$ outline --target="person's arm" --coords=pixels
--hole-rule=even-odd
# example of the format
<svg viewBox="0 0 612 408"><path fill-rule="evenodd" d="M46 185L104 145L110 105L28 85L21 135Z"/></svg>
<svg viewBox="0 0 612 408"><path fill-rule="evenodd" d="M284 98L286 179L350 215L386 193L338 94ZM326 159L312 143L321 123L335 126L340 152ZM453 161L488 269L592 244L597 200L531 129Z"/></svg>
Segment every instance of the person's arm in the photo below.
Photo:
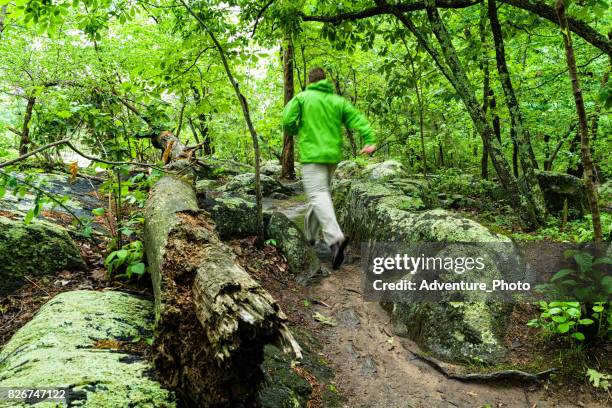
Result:
<svg viewBox="0 0 612 408"><path fill-rule="evenodd" d="M346 127L352 130L357 130L364 139L365 143L365 146L362 152L370 155L375 149L377 141L376 137L364 115L363 115L349 102L345 100L343 111L343 121Z"/></svg>
<svg viewBox="0 0 612 408"><path fill-rule="evenodd" d="M289 101L283 110L282 121L283 128L290 134L297 134L299 127L299 122L301 118L301 105L296 96Z"/></svg>

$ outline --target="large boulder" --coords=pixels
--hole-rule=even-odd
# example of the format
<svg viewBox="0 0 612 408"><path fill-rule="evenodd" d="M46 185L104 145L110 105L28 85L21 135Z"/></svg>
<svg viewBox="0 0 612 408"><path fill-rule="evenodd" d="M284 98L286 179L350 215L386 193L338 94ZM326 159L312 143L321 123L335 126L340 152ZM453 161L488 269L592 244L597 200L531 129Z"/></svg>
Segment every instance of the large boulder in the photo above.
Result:
<svg viewBox="0 0 612 408"><path fill-rule="evenodd" d="M282 172L282 165L277 162L279 161L273 160L269 160L261 164L260 170L261 174L269 176L280 176Z"/></svg>
<svg viewBox="0 0 612 408"><path fill-rule="evenodd" d="M365 168L363 171L363 175L373 180L377 180L390 178L398 176L406 175L407 173L406 169L402 164L395 160L387 160L380 163L374 163L367 166Z"/></svg>
<svg viewBox="0 0 612 408"><path fill-rule="evenodd" d="M155 379L153 366L140 354L135 352L135 342L143 342L152 336L154 315L152 302L120 292L73 291L60 294L43 306L32 320L18 331L0 353L0 388L63 388L69 390L70 406L89 407L93 408L132 407L170 408L176 406L174 394L163 388ZM1 401L0 407L30 407L29 403ZM60 406L47 402L36 406Z"/></svg>
<svg viewBox="0 0 612 408"><path fill-rule="evenodd" d="M342 180L334 184L334 198L340 222L346 234L352 237L354 243L364 242L366 251L362 256L369 257L375 242L387 242L403 244L428 243L476 243L476 251L492 252L493 265L503 265L515 261L514 247L510 239L493 233L474 221L456 216L442 209L423 209L418 189L407 186L419 186L420 181L406 182L403 190L388 184L364 180ZM420 302L409 299L385 304L391 315L395 331L399 334L409 336L437 357L452 361L496 362L504 355L503 336L510 305L504 303L492 302L482 302L482 297L468 295L460 302L450 301L444 298L435 302ZM483 279L489 280L503 276L501 271L494 267L487 270ZM443 250L460 257L466 249L460 245L451 246ZM491 249L491 244L498 245L496 249Z"/></svg>
<svg viewBox="0 0 612 408"><path fill-rule="evenodd" d="M82 177L78 177L73 179L69 176L61 174L43 173L35 175L34 179L29 181L35 184L43 190L58 197L67 197L64 206L68 208L75 214L80 217L91 217L91 210L103 206L93 192L100 186L100 182ZM36 191L30 190L23 195L17 194L9 189L6 193L0 200L0 210L16 211L26 213L36 205ZM56 203L48 203L43 206L43 210L50 210L67 213L63 207L54 205ZM20 173L11 173L17 179L26 179L33 176Z"/></svg>
<svg viewBox="0 0 612 408"><path fill-rule="evenodd" d="M334 174L334 178L339 179L346 179L354 177L360 174L361 170L362 170L362 166L356 162L352 160L347 160L340 162L337 166Z"/></svg>
<svg viewBox="0 0 612 408"><path fill-rule="evenodd" d="M43 221L35 220L28 224L20 220L13 220L0 216L0 296L9 292L24 284L24 276L36 276L51 275L65 269L75 269L84 268L85 264L78 249L65 228Z"/></svg>
<svg viewBox="0 0 612 408"><path fill-rule="evenodd" d="M229 180L227 184L220 188L221 191L232 192L250 195L255 195L255 173L244 173L235 176ZM263 196L281 197L292 193L291 189L284 186L272 177L261 174L260 178L262 193Z"/></svg>
<svg viewBox="0 0 612 408"><path fill-rule="evenodd" d="M607 181L599 186L598 191L599 200L601 204L604 208L612 209L612 179Z"/></svg>
<svg viewBox="0 0 612 408"><path fill-rule="evenodd" d="M257 235L257 220L256 205L254 197L250 196L232 193L223 193L207 198L202 196L198 196L199 204L200 208L206 209L211 215L215 222L218 234L223 239L234 237L241 237Z"/></svg>
<svg viewBox="0 0 612 408"><path fill-rule="evenodd" d="M302 231L286 215L279 212L273 212L271 215L266 227L266 237L275 240L277 246L287 259L290 272L296 276L298 282L305 283L311 278L316 275L320 268L320 264L312 247L307 241Z"/></svg>
<svg viewBox="0 0 612 408"><path fill-rule="evenodd" d="M537 171L538 181L544 195L547 208L551 213L558 213L563 211L565 199L567 200L569 209L574 209L578 217L581 217L588 208L588 203L584 183L582 179L569 174L550 171Z"/></svg>

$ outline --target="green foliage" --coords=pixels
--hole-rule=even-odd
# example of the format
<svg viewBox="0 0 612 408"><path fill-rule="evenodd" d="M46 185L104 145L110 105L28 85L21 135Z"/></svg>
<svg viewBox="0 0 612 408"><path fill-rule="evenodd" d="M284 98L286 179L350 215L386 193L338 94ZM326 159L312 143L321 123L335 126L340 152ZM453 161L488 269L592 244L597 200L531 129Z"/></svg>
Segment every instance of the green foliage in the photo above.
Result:
<svg viewBox="0 0 612 408"><path fill-rule="evenodd" d="M546 335L558 336L576 342L582 342L586 340L592 340L595 338L601 338L605 339L612 334L612 303L608 302L597 302L589 305L578 302L540 302L541 313L539 318L530 320L528 326L542 328ZM587 330L587 326L594 325L595 330Z"/></svg>
<svg viewBox="0 0 612 408"><path fill-rule="evenodd" d="M585 336L580 330L582 326L587 326L594 323L593 319L582 318L581 305L579 302L539 302L542 312L539 319L532 320L527 324L532 327L542 327L546 333L551 334L569 336L572 340L585 341Z"/></svg>
<svg viewBox="0 0 612 408"><path fill-rule="evenodd" d="M145 263L143 262L144 252L143 243L140 241L134 241L125 245L121 249L111 252L105 259L104 264L108 271L109 277L114 275L117 278L125 278L130 279L135 275L139 278L145 274L147 270Z"/></svg>
<svg viewBox="0 0 612 408"><path fill-rule="evenodd" d="M559 271L553 275L548 284L538 285L537 289L565 298L574 299L583 302L588 302L599 301L610 298L612 294L612 276L607 272L612 264L612 259L605 257L595 258L591 253L574 250L564 252L566 258L572 258L577 266L577 269L566 268Z"/></svg>
<svg viewBox="0 0 612 408"><path fill-rule="evenodd" d="M612 375L602 373L594 369L589 368L587 371L586 376L590 384L597 389L602 389L600 390L608 391L611 385Z"/></svg>
<svg viewBox="0 0 612 408"><path fill-rule="evenodd" d="M513 233L512 237L518 240L525 241L544 240L548 240L565 242L584 243L593 242L594 237L592 223L591 215L587 214L581 219L570 221L563 226L561 220L555 219L549 220L548 224L533 233ZM602 228L604 237L609 236L612 232L612 213L604 211L600 213L601 217Z"/></svg>
<svg viewBox="0 0 612 408"><path fill-rule="evenodd" d="M277 245L277 241L274 239L269 239L265 241L265 245L276 247Z"/></svg>

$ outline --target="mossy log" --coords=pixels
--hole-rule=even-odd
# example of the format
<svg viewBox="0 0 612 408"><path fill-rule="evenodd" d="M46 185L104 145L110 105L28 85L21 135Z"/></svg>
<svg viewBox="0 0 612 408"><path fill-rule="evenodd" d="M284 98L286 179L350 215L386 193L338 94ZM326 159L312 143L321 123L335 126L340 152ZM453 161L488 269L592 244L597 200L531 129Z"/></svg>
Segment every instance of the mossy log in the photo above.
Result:
<svg viewBox="0 0 612 408"><path fill-rule="evenodd" d="M67 407L108 408L126 407L149 408L173 408L178 405L174 393L162 387L152 373L152 365L137 351L141 348L134 342L143 341L152 335L153 325L153 303L125 293L112 291L91 291L79 290L59 294L42 307L33 319L17 331L0 352L0 389L16 388L37 389L66 389ZM0 408L33 407L64 407L64 403L48 401L36 403L36 398L18 401L0 400Z"/></svg>
<svg viewBox="0 0 612 408"><path fill-rule="evenodd" d="M260 367L263 359L263 348L269 342L281 342L300 356L299 346L285 325L286 317L272 297L238 264L231 249L219 240L212 221L206 213L198 210L195 192L191 185L173 177L164 177L151 189L145 212L145 243L155 295L156 327L154 350L156 367L164 384L176 390L182 398L196 406L232 406L239 403L243 406L256 406L258 385L263 377Z"/></svg>

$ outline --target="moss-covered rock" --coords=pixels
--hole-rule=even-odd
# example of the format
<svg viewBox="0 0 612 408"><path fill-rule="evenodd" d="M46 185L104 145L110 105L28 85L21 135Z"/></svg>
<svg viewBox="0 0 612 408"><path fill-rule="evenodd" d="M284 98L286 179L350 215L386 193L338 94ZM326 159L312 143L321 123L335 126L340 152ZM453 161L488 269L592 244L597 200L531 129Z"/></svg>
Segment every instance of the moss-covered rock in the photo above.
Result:
<svg viewBox="0 0 612 408"><path fill-rule="evenodd" d="M544 196L548 210L554 213L560 213L563 209L565 200L568 200L568 207L575 210L577 216L581 217L588 208L588 202L586 196L586 192L583 180L570 174L548 171L537 171L538 180Z"/></svg>
<svg viewBox="0 0 612 408"><path fill-rule="evenodd" d="M151 364L138 355L122 349L121 345L152 336L153 322L153 306L152 302L119 292L72 291L60 294L44 305L33 319L18 331L0 353L0 387L37 388L66 388L70 390L71 406L96 408L135 407L176 407L174 393L162 388L153 376L154 371ZM26 407L31 405L12 402L0 402L0 407ZM47 401L34 405L38 407L57 406Z"/></svg>
<svg viewBox="0 0 612 408"><path fill-rule="evenodd" d="M255 193L255 173L244 173L235 176L229 180L227 184L220 188L221 191L232 192L243 194L254 195ZM273 178L262 173L260 179L263 196L280 195L287 195L292 193L292 191Z"/></svg>
<svg viewBox="0 0 612 408"><path fill-rule="evenodd" d="M346 160L339 163L338 164L335 171L334 176L337 179L346 179L351 178L357 175L361 172L362 168L357 162L350 160Z"/></svg>
<svg viewBox="0 0 612 408"><path fill-rule="evenodd" d="M262 366L265 377L265 381L259 393L261 408L305 408L309 406L309 401L317 393L303 375L307 373L315 379L323 390L320 403L327 408L340 407L342 398L335 389L329 386L334 374L327 361L312 351L325 346L310 334L296 331L300 343L304 348L304 355L300 362L299 367L295 365L290 355L283 353L276 347L269 345L264 349L264 362ZM314 401L318 401L315 396Z"/></svg>
<svg viewBox="0 0 612 408"><path fill-rule="evenodd" d="M67 231L63 228L43 221L33 220L28 226L22 220L13 220L0 216L0 295L5 294L23 284L24 276L40 276L53 274L64 269L74 269L86 267L79 251Z"/></svg>
<svg viewBox="0 0 612 408"><path fill-rule="evenodd" d="M296 278L299 282L304 283L314 276L320 270L320 264L312 247L307 241L299 227L285 215L279 212L273 212L271 215L266 227L266 231L267 237L276 241L276 245L281 251L287 259L290 271Z"/></svg>
<svg viewBox="0 0 612 408"><path fill-rule="evenodd" d="M269 176L280 176L282 171L282 166L275 160L269 160L261 164L260 170L261 174Z"/></svg>
<svg viewBox="0 0 612 408"><path fill-rule="evenodd" d="M199 195L204 195L207 191L211 191L218 187L219 183L217 180L205 179L200 179L196 181L195 186L196 194Z"/></svg>
<svg viewBox="0 0 612 408"><path fill-rule="evenodd" d="M374 163L366 166L362 173L365 177L375 180L386 179L406 175L407 171L402 164L395 160L387 160L380 163Z"/></svg>
<svg viewBox="0 0 612 408"><path fill-rule="evenodd" d="M371 250L373 242L422 243L482 243L482 253L494 251L492 265L501 265L515 260L514 248L509 238L496 234L474 221L456 216L442 209L421 210L416 200L418 192L413 189L411 196L389 184L364 180L342 180L334 184L334 198L339 220L345 233L357 243L362 241ZM397 332L410 337L438 357L454 361L473 361L496 362L504 353L502 338L509 306L493 302L483 303L480 298L467 295L462 302L441 301L437 302L399 302L387 305ZM500 269L487 267L485 281L502 277ZM464 256L467 249L460 246L449 246L446 251L456 251L455 256ZM496 250L491 250L490 242L499 244Z"/></svg>
<svg viewBox="0 0 612 408"><path fill-rule="evenodd" d="M223 193L215 197L209 198L199 197L199 203L200 207L207 210L211 215L216 225L218 233L223 240L232 237L240 237L256 235L257 231L257 225L256 206L254 197L239 194L229 193Z"/></svg>

